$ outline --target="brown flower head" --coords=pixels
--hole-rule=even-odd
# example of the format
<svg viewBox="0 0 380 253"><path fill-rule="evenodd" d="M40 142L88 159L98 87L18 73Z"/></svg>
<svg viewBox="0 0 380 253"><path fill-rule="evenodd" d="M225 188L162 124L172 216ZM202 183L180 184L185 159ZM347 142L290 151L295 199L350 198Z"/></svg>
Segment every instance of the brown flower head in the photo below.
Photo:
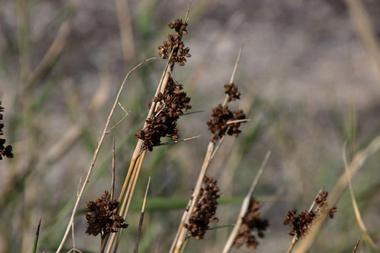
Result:
<svg viewBox="0 0 380 253"><path fill-rule="evenodd" d="M181 19L175 19L175 20L171 22L168 24L169 28L173 29L175 32L182 36L182 35L186 35L188 34L187 27L187 22L185 22Z"/></svg>
<svg viewBox="0 0 380 253"><path fill-rule="evenodd" d="M198 239L203 239L206 232L208 231L210 222L217 222L218 220L215 215L216 213L218 203L217 201L220 196L219 191L216 180L210 177L206 176L204 179L202 187L200 191L200 196L197 202L194 210L189 220L189 224L185 224L185 227L188 231L191 237Z"/></svg>
<svg viewBox="0 0 380 253"><path fill-rule="evenodd" d="M312 210L305 210L298 214L296 209L290 210L287 214L284 221L284 225L290 226L291 228L289 235L294 236L301 238L305 236L316 219L320 216L322 212L326 212L330 218L333 218L338 208L334 207L328 209L328 202L327 204L328 192L326 191L321 191L314 200L315 206Z"/></svg>
<svg viewBox="0 0 380 253"><path fill-rule="evenodd" d="M121 228L125 228L129 225L127 225L122 217L118 215L117 210L119 203L117 200L112 200L109 192L105 191L101 196L94 201L89 201L87 204L87 212L86 217L87 223L87 227L86 234L97 236L99 233L103 238L108 234L116 232Z"/></svg>
<svg viewBox="0 0 380 253"><path fill-rule="evenodd" d="M153 102L157 103L156 113L146 120L146 126L137 133L136 137L144 141L143 148L152 151L154 146L160 145L162 137L170 137L177 141L178 137L177 121L187 110L191 109L190 100L191 100L183 90L183 85L176 83L170 76L165 93L159 93L153 100Z"/></svg>
<svg viewBox="0 0 380 253"><path fill-rule="evenodd" d="M224 85L225 93L228 97L228 102L229 102L240 99L240 93L237 86L233 83L229 83L231 84L226 84Z"/></svg>
<svg viewBox="0 0 380 253"><path fill-rule="evenodd" d="M207 123L208 127L212 134L212 141L216 141L223 137L225 134L238 136L241 132L240 127L242 122L230 123L237 120L247 119L244 113L242 110L237 110L233 113L227 105L224 106L220 104L213 109L211 117Z"/></svg>
<svg viewBox="0 0 380 253"><path fill-rule="evenodd" d="M226 99L223 105L219 104L218 106L213 109L211 116L207 124L209 129L212 134L211 141L215 142L222 138L226 134L231 136L233 135L238 136L241 132L240 127L246 118L245 113L241 110L232 111L229 107L229 103L235 100L240 99L240 93L237 87L234 83L224 85L224 92L226 95Z"/></svg>
<svg viewBox="0 0 380 253"><path fill-rule="evenodd" d="M297 238L300 238L306 235L306 234L309 230L313 222L316 217L316 213L313 212L315 211L309 211L305 210L301 212L301 213L297 215L297 211L298 210L294 209L290 211L289 211L284 221L284 225L288 225L291 226L291 230L288 234L292 236L297 236Z"/></svg>
<svg viewBox="0 0 380 253"><path fill-rule="evenodd" d="M243 218L243 222L239 228L239 231L236 238L235 237L234 245L237 249L244 245L249 249L256 249L259 243L254 233L256 230L258 238L263 238L265 230L267 229L269 225L268 220L261 218L260 210L261 206L259 202L254 199L252 199L250 203L247 211Z"/></svg>
<svg viewBox="0 0 380 253"><path fill-rule="evenodd" d="M184 45L184 43L182 39L183 35L188 35L187 26L187 22L182 21L182 19L177 19L169 24L169 27L175 31L175 33L168 35L167 40L163 42L163 44L158 47L159 54L161 58L165 59L169 59L170 55L171 55L170 63L177 63L181 66L184 66L187 61L187 58L192 57L189 53L190 49Z"/></svg>
<svg viewBox="0 0 380 253"><path fill-rule="evenodd" d="M2 160L4 156L5 157L9 158L13 158L12 147L11 145L6 145L6 139L0 137L0 160ZM4 135L3 128L4 128L4 124L2 123L3 117L3 113L4 109L1 105L1 100L0 102L0 136Z"/></svg>

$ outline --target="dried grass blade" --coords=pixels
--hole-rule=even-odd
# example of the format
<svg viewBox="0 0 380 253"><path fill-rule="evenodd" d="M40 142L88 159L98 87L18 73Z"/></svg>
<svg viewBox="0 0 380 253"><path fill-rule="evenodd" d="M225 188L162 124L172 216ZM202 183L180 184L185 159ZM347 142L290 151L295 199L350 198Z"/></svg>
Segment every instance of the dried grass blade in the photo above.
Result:
<svg viewBox="0 0 380 253"><path fill-rule="evenodd" d="M349 170L348 169L348 163L346 153L346 145L345 143L343 150L343 155L342 153L344 164L345 170L347 177L349 191L354 212L356 221L359 227L363 234L364 239L374 248L378 248L375 243L374 241L369 234L368 230L362 218L362 216L356 200L356 198L353 190L352 181L352 177Z"/></svg>
<svg viewBox="0 0 380 253"><path fill-rule="evenodd" d="M42 220L40 217L36 231L34 243L33 247L33 251L31 252L36 253L38 248L38 244L40 232L40 228Z"/></svg>
<svg viewBox="0 0 380 253"><path fill-rule="evenodd" d="M356 253L359 247L360 241L361 240L358 240L352 252L352 253Z"/></svg>
<svg viewBox="0 0 380 253"><path fill-rule="evenodd" d="M149 191L151 178L149 177L145 192L142 206L140 216L138 228L136 243L134 251L134 253L138 253L140 240L142 232L142 228L144 219L145 211L147 200L148 193Z"/></svg>

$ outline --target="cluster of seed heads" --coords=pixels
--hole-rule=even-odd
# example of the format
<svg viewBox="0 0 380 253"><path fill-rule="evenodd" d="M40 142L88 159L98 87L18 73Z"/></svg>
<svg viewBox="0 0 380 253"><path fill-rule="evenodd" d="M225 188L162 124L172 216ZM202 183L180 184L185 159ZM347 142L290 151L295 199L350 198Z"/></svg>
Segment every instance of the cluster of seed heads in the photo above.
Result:
<svg viewBox="0 0 380 253"><path fill-rule="evenodd" d="M187 110L191 109L190 100L191 100L183 90L183 85L179 84L170 76L166 89L164 93L160 93L154 98L153 102L157 105L156 109L156 113L146 120L146 126L136 133L136 138L143 140L143 148L152 152L154 146L160 145L162 137L170 137L174 140L178 139L177 121Z"/></svg>
<svg viewBox="0 0 380 253"><path fill-rule="evenodd" d="M229 83L231 84L226 84L224 85L225 93L228 97L228 102L234 101L240 99L240 93L237 86L233 83Z"/></svg>
<svg viewBox="0 0 380 253"><path fill-rule="evenodd" d="M259 243L257 238L254 232L256 231L259 238L263 238L265 230L268 228L269 224L268 220L262 219L260 210L261 206L260 202L253 198L250 203L247 211L243 218L242 223L239 228L239 230L234 242L234 247L239 248L245 245L249 249L256 249Z"/></svg>
<svg viewBox="0 0 380 253"><path fill-rule="evenodd" d="M122 217L118 215L117 210L118 212L119 201L111 199L111 196L109 192L105 191L101 196L94 201L89 201L87 204L87 211L86 216L87 224L87 228L86 232L87 234L96 236L100 234L102 238L111 233L115 233L121 228L126 228L127 225Z"/></svg>
<svg viewBox="0 0 380 253"><path fill-rule="evenodd" d="M187 61L187 58L192 57L189 53L190 49L184 45L183 39L183 35L188 35L187 27L187 23L181 19L177 19L172 22L168 26L176 32L173 34L169 34L167 40L163 42L163 44L158 47L160 57L164 59L170 59L170 63L177 63L181 66L184 66Z"/></svg>
<svg viewBox="0 0 380 253"><path fill-rule="evenodd" d="M189 220L189 223L184 225L188 231L190 236L199 239L203 239L205 234L208 231L210 222L217 222L216 213L218 203L217 201L220 196L219 193L219 188L217 185L217 181L211 177L205 176L202 187L200 191L199 199L198 199L194 209Z"/></svg>
<svg viewBox="0 0 380 253"><path fill-rule="evenodd" d="M11 145L6 145L6 139L0 137L0 160L2 160L4 156L5 157L9 158L13 158L12 147ZM3 118L3 113L4 109L1 105L1 100L0 103L0 136L3 136L4 134L3 130L4 126L3 122L2 124Z"/></svg>
<svg viewBox="0 0 380 253"><path fill-rule="evenodd" d="M297 209L290 210L287 214L284 221L284 225L288 225L291 229L289 233L290 236L295 236L298 238L302 238L307 234L316 218L323 212L328 212L329 217L332 219L337 210L337 207L328 208L327 199L328 195L328 191L321 191L318 195L314 201L316 206L315 210L304 210L297 214Z"/></svg>
<svg viewBox="0 0 380 253"><path fill-rule="evenodd" d="M228 104L232 101L240 99L240 93L237 87L233 82L224 86L227 101L224 105L220 104L212 110L212 114L207 124L209 129L212 134L212 141L216 142L217 141L222 138L225 134L238 136L241 132L240 128L242 120L246 119L245 113L240 109L233 111L229 108Z"/></svg>

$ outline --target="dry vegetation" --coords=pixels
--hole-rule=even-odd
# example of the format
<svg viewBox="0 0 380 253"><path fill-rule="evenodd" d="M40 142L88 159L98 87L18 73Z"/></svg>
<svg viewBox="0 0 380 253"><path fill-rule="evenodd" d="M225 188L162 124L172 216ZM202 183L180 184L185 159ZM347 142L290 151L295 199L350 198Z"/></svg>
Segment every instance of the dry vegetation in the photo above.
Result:
<svg viewBox="0 0 380 253"><path fill-rule="evenodd" d="M188 252L380 252L379 178L377 152L380 148L380 125L377 121L380 72L379 24L373 17L380 12L380 4L374 1L349 0L343 1L318 0L314 3L299 1L193 1L190 8L187 2L146 0L142 1L40 1L16 0L0 2L0 100L0 252L169 252L173 253ZM341 45L348 47L349 57L339 52ZM297 211L311 201L310 209ZM304 32L314 26L319 27L311 33ZM260 48L274 59L265 58ZM351 66L340 59L351 59ZM354 73L340 72L349 69Z"/></svg>

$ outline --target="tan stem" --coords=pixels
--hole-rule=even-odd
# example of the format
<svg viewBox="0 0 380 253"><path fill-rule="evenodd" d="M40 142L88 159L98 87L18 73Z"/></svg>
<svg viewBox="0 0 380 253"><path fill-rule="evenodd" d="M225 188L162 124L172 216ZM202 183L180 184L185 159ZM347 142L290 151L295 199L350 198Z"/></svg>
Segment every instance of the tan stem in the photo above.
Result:
<svg viewBox="0 0 380 253"><path fill-rule="evenodd" d="M175 239L172 244L170 252L173 253L180 253L186 238L186 228L183 226L188 223L192 212L199 197L203 181L210 163L213 152L215 146L213 142L210 142L208 145L207 150L198 178L196 185L190 200L188 204L188 207L183 214L180 225L179 225Z"/></svg>
<svg viewBox="0 0 380 253"><path fill-rule="evenodd" d="M125 219L127 217L130 205L138 178L140 173L143 160L146 152L143 148L143 140L138 140L132 156L128 171L123 184L119 197L120 205L119 210L119 214ZM162 76L156 90L155 95L156 97L160 92L163 93L166 88L174 66L169 60L165 68ZM104 252L107 253L113 253L117 249L119 234L120 232L111 234ZM159 103L152 102L152 103L147 116L147 119L151 118L156 112L157 107ZM145 121L143 128L144 128L148 125ZM170 55L169 59L172 57Z"/></svg>

